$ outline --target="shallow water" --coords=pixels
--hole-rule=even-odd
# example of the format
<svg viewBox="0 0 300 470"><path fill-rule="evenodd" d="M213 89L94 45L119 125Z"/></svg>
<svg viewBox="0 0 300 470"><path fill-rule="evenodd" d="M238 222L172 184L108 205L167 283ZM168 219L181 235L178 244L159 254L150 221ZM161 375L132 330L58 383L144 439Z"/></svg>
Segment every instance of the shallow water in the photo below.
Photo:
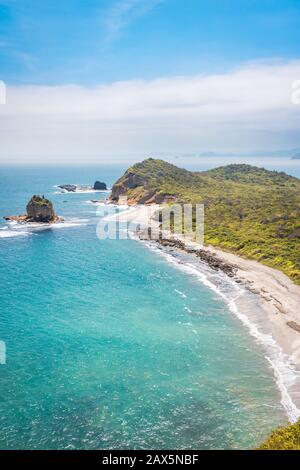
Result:
<svg viewBox="0 0 300 470"><path fill-rule="evenodd" d="M255 341L224 299L197 277L179 268L159 253L134 240L99 240L96 236L96 208L87 202L93 195L81 194L57 194L54 185L68 183L92 184L98 178L110 184L123 172L122 167L77 169L0 169L0 216L24 212L25 203L33 193L43 194L53 201L56 211L67 219L68 225L45 230L0 224L0 270L1 280L0 339L7 343L7 364L0 366L0 417L1 421L0 448L30 448L34 449L93 448L192 448L196 449L253 447L262 440L271 429L286 421L287 417L275 379L264 349ZM96 194L104 199L108 194Z"/></svg>

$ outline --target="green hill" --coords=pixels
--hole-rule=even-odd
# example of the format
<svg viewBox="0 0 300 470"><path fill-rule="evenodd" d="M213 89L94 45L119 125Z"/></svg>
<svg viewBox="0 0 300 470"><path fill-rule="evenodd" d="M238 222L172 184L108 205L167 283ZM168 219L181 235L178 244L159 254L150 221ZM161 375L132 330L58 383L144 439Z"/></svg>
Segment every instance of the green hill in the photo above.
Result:
<svg viewBox="0 0 300 470"><path fill-rule="evenodd" d="M260 446L258 450L300 450L300 421L297 423L286 427L282 427L274 431L266 441Z"/></svg>
<svg viewBox="0 0 300 470"><path fill-rule="evenodd" d="M118 201L120 196L127 195L130 204L176 201L182 203L203 203L205 207L205 243L257 260L271 266L282 270L296 282L300 284L300 180L281 172L269 171L265 169L243 164L234 164L203 172L192 172L179 168L162 160L148 159L129 168L112 188L111 200Z"/></svg>

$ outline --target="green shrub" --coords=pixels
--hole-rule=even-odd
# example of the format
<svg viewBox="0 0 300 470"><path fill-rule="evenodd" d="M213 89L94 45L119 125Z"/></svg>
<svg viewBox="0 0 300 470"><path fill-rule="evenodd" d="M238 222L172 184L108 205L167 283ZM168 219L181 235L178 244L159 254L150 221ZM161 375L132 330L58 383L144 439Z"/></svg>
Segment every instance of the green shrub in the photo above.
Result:
<svg viewBox="0 0 300 470"><path fill-rule="evenodd" d="M273 432L270 436L259 448L259 450L300 450L300 420L298 423L284 427L279 428Z"/></svg>
<svg viewBox="0 0 300 470"><path fill-rule="evenodd" d="M282 270L296 282L300 284L300 180L282 172L270 171L265 169L243 164L229 165L204 172L192 172L177 167L164 161L150 158L129 168L117 183L122 184L129 172L143 177L144 184L128 191L128 197L135 197L145 192L145 188L152 191L173 195L182 203L203 203L205 207L205 243L213 245L243 256L257 260L269 266Z"/></svg>
<svg viewBox="0 0 300 470"><path fill-rule="evenodd" d="M42 205L46 205L51 204L51 202L43 196L44 197L42 197L38 195L34 195L33 194L32 199L36 204Z"/></svg>

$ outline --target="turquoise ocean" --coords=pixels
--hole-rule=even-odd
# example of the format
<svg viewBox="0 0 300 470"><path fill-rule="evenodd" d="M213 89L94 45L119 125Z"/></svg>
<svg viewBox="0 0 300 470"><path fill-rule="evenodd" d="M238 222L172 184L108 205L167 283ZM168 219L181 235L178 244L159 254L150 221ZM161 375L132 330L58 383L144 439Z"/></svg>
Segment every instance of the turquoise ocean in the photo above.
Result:
<svg viewBox="0 0 300 470"><path fill-rule="evenodd" d="M0 216L24 213L27 200L34 194L44 195L53 201L56 212L64 217L66 222L45 230L9 224L4 220L0 220L0 268L1 288L0 311L0 340L6 343L6 364L0 365L0 449L200 449L253 448L275 427L288 421L289 410L282 395L280 380L274 373L270 359L276 359L276 350L270 351L243 320L243 314L260 313L256 298L205 266L187 257L135 240L98 240L95 230L100 217L90 199L105 199L108 193L60 193L56 185L66 183L93 184L96 179L105 180L110 187L127 167L115 165L79 168L0 168ZM300 166L290 164L287 172L300 176ZM209 165L204 163L193 168L204 169ZM282 166L269 163L282 171Z"/></svg>

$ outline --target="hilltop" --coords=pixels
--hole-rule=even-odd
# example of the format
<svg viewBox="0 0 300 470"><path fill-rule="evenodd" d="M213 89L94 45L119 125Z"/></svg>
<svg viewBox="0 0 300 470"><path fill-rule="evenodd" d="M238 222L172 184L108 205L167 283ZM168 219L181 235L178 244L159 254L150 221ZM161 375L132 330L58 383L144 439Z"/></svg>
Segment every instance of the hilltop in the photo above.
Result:
<svg viewBox="0 0 300 470"><path fill-rule="evenodd" d="M129 204L144 204L170 202L189 203L203 203L205 207L205 243L259 261L283 271L295 281L300 283L300 180L281 172L272 171L244 164L233 164L203 172L193 172L179 168L167 162L150 158L129 168L121 178L113 185L111 197L112 202L118 202L120 196L127 196Z"/></svg>

